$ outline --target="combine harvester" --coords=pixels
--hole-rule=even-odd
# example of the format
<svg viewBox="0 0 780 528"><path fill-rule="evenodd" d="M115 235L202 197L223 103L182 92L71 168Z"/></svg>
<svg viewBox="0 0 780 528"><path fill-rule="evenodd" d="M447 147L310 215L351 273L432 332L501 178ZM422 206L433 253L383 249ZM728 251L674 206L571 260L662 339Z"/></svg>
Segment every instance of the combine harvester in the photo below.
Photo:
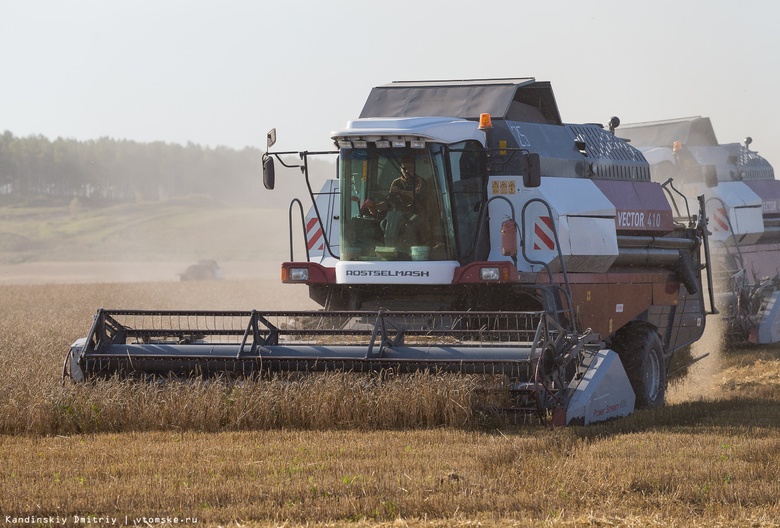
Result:
<svg viewBox="0 0 780 528"><path fill-rule="evenodd" d="M670 196L682 202L704 194L709 215L717 302L726 322L726 336L731 344L770 344L780 341L780 181L775 180L772 166L756 152L750 150L751 138L747 137L744 143L718 144L710 119L698 117L624 125L619 134L641 150L651 165L651 178L670 190Z"/></svg>
<svg viewBox="0 0 780 528"><path fill-rule="evenodd" d="M373 89L360 117L332 135L337 152L267 152L263 160L264 184L271 190L275 184L275 161L300 168L309 188L313 207L305 220L299 199L290 204L290 262L282 263L282 281L309 286L310 296L325 309L313 312L159 312L99 311L88 336L74 343L65 361L64 374L75 380L116 375L208 375L222 373L257 376L266 372L339 370L411 372L420 370L475 373L507 378L518 409L558 424L585 424L630 414L637 407L663 406L669 362L676 351L701 338L706 316L701 274L708 266L704 210L677 224L661 186L651 181L649 166L640 152L599 125L564 125L550 84L531 78L441 82L398 82ZM309 158L322 155L338 156L338 177L314 194L308 177ZM306 259L293 258L293 205L299 206L306 246ZM268 135L268 150L277 142L274 129ZM290 155L299 156L300 164L289 163Z"/></svg>

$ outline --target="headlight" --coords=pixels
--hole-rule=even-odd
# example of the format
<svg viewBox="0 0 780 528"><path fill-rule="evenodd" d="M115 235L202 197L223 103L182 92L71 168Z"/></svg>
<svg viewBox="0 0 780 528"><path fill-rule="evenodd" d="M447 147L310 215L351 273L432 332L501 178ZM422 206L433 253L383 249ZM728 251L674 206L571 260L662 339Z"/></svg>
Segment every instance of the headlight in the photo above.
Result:
<svg viewBox="0 0 780 528"><path fill-rule="evenodd" d="M480 269L480 276L481 280L486 281L499 281L500 277L499 268L497 267L485 267Z"/></svg>
<svg viewBox="0 0 780 528"><path fill-rule="evenodd" d="M291 268L289 271L289 279L292 281L303 282L308 281L309 277L309 272L308 268Z"/></svg>

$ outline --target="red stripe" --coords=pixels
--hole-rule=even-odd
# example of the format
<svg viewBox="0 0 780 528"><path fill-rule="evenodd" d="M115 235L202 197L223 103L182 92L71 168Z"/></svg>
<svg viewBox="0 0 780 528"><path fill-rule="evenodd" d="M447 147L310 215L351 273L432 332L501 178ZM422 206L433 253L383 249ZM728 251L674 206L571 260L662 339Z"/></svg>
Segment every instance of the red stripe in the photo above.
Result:
<svg viewBox="0 0 780 528"><path fill-rule="evenodd" d="M543 216L539 217L547 226L551 231L553 230L553 226L551 218L546 216Z"/></svg>
<svg viewBox="0 0 780 528"><path fill-rule="evenodd" d="M311 250L319 241L322 235L322 231L321 229L317 229L308 240L308 249Z"/></svg>
<svg viewBox="0 0 780 528"><path fill-rule="evenodd" d="M728 225L725 221L726 211L720 207L713 216L713 221L719 226L722 231L728 231Z"/></svg>
<svg viewBox="0 0 780 528"><path fill-rule="evenodd" d="M318 218L315 216L310 219L307 223L306 228L308 240L307 241L307 246L309 250L312 250L317 243L319 243L322 236L322 229L318 225ZM312 232L312 229L317 225L316 231Z"/></svg>
<svg viewBox="0 0 780 528"><path fill-rule="evenodd" d="M554 249L554 244L548 235L544 232L542 228L539 224L534 224L534 231L539 240L550 250ZM543 219L546 217L540 217Z"/></svg>

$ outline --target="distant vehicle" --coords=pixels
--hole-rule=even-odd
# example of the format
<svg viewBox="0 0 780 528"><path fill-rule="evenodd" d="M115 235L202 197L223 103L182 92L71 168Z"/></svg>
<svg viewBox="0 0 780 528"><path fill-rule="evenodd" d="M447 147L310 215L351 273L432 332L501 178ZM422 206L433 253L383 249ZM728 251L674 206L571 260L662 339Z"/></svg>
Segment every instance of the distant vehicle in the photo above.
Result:
<svg viewBox="0 0 780 528"><path fill-rule="evenodd" d="M642 151L650 166L652 179L666 187L671 185L689 202L702 193L705 197L707 210L710 216L711 241L719 307L726 321L726 336L732 344L770 344L780 342L780 218L780 181L776 180L770 163L750 148L751 138L746 138L743 144L733 143L719 144L709 118L696 116L670 120L623 125L619 136L629 139L632 145ZM680 197L675 193L670 193L671 197Z"/></svg>
<svg viewBox="0 0 780 528"><path fill-rule="evenodd" d="M180 279L183 281L198 280L219 280L224 278L224 274L223 271L215 260L201 260L196 264L190 265L184 272L180 274Z"/></svg>

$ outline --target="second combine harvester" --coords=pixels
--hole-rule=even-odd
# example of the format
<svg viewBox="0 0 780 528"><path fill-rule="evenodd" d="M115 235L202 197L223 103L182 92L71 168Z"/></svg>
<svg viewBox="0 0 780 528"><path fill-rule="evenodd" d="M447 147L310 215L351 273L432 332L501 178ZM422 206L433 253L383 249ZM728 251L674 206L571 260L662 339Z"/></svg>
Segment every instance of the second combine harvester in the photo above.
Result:
<svg viewBox="0 0 780 528"><path fill-rule="evenodd" d="M289 167L289 154L298 155L307 184L310 157L324 155L338 156L338 179L328 181L320 193L310 192L314 204L305 221L306 258L282 263L282 281L308 285L311 297L325 308L315 312L150 312L99 310L89 335L73 344L63 370L73 379L118 375L204 375L227 372L242 375L291 370L410 371L420 370L451 371L506 376L519 407L561 423L587 423L630 414L634 408L663 405L671 356L702 337L706 314L701 275L707 267L704 212L677 223L660 185L650 180L649 166L642 153L600 126L563 124L550 84L530 78L396 83L373 88L360 117L332 135L337 152L267 152L263 159L264 185L274 188L276 160ZM268 149L276 143L276 132L268 134Z"/></svg>
<svg viewBox="0 0 780 528"><path fill-rule="evenodd" d="M704 195L711 220L709 224L714 259L713 264L719 305L725 321L725 337L733 344L770 344L780 342L780 181L776 180L770 163L750 148L751 138L746 138L744 144L733 143L719 144L709 118L696 116L685 118L625 125L619 134L641 150L650 163L652 179L680 192L669 194L672 199L689 201L699 195Z"/></svg>

